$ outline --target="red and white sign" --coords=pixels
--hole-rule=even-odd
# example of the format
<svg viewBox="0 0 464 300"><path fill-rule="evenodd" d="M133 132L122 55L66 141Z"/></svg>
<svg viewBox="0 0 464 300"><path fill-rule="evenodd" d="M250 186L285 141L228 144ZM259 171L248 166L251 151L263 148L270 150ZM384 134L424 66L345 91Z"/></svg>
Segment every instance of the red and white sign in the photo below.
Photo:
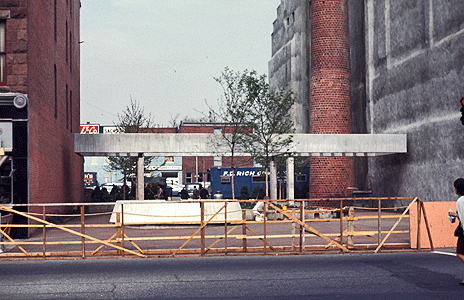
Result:
<svg viewBox="0 0 464 300"><path fill-rule="evenodd" d="M99 125L80 125L80 134L99 134Z"/></svg>

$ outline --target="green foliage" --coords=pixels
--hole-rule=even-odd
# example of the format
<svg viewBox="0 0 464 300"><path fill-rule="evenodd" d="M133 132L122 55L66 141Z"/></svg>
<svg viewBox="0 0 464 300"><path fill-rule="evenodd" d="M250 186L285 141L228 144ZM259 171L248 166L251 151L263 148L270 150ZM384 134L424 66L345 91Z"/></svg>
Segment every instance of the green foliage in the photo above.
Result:
<svg viewBox="0 0 464 300"><path fill-rule="evenodd" d="M154 127L154 122L151 114L146 115L144 109L138 105L140 104L131 98L130 101L130 105L126 107L122 114L118 114L119 121L117 125L117 133L139 133L146 132L148 128ZM122 173L124 182L125 184L129 175L136 174L138 157L108 157L108 164L104 166L104 170L110 172L115 171L119 171ZM144 157L144 168L146 172L154 157Z"/></svg>
<svg viewBox="0 0 464 300"><path fill-rule="evenodd" d="M264 199L264 198L266 195L264 188L263 188L260 186L256 186L253 190L251 196L252 199Z"/></svg>
<svg viewBox="0 0 464 300"><path fill-rule="evenodd" d="M220 123L224 124L225 128L216 140L212 141L214 148L219 149L225 146L231 154L230 166L233 174L234 166L234 156L237 150L241 146L240 138L248 129L245 125L249 114L247 105L248 99L246 93L247 89L246 84L246 80L250 73L246 69L243 73L238 72L234 72L226 67L220 77L214 78L216 82L220 84L223 89L223 96L218 101L218 109L215 109L209 105L210 117ZM235 199L234 182L232 178L232 198ZM217 152L223 152L221 149Z"/></svg>
<svg viewBox="0 0 464 300"><path fill-rule="evenodd" d="M265 167L269 167L271 160L281 152L290 146L292 142L293 136L283 137L280 134L290 134L294 132L294 125L291 116L291 109L295 102L291 91L284 89L279 90L275 92L271 91L269 85L266 81L266 75L257 76L256 72L251 72L245 80L247 88L246 92L247 96L248 116L246 120L246 126L253 129L248 131L242 136L241 143L246 150L254 157L255 161Z"/></svg>
<svg viewBox="0 0 464 300"><path fill-rule="evenodd" d="M256 204L256 202L240 202L240 205L241 209L253 209L253 208Z"/></svg>
<svg viewBox="0 0 464 300"><path fill-rule="evenodd" d="M250 196L248 189L248 186L242 186L240 190L240 194L239 199L243 200L247 200L251 197Z"/></svg>

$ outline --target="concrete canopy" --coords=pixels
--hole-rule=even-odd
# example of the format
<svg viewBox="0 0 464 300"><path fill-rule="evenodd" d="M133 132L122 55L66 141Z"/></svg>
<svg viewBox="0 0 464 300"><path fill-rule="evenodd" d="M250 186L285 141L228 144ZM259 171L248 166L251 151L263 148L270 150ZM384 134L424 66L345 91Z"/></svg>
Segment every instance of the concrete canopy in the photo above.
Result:
<svg viewBox="0 0 464 300"><path fill-rule="evenodd" d="M143 163L144 157L157 156L230 156L229 150L220 143L223 135L202 133L191 134L137 133L127 134L75 134L75 152L83 156L129 156L138 157L137 178L137 200L144 200L144 182ZM291 153L301 156L373 156L407 152L406 134L293 134L293 142L288 148L272 155ZM271 190L271 199L276 199L277 191L276 187ZM249 153L237 151L233 155L240 156L249 156ZM293 195L293 185L289 183L289 195ZM276 177L276 172L271 170L271 180ZM293 165L293 160L289 159L289 165ZM282 135L283 139L289 135Z"/></svg>
<svg viewBox="0 0 464 300"><path fill-rule="evenodd" d="M75 152L83 156L139 156L139 152L146 156L230 156L230 151L225 146L217 146L221 136L217 134L199 133L194 134L184 133L180 134L150 133L131 133L127 134L75 134ZM293 134L293 144L288 148L274 154L293 153L300 156L375 156L407 152L406 134ZM235 156L249 156L249 153L235 152ZM285 137L289 135L281 135Z"/></svg>

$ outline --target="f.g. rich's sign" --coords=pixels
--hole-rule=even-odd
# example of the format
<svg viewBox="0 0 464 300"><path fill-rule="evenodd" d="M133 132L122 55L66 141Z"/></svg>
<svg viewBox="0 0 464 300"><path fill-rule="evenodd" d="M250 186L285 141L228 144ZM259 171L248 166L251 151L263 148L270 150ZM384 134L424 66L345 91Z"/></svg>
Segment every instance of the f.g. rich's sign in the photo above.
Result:
<svg viewBox="0 0 464 300"><path fill-rule="evenodd" d="M80 134L99 134L99 125L80 125Z"/></svg>

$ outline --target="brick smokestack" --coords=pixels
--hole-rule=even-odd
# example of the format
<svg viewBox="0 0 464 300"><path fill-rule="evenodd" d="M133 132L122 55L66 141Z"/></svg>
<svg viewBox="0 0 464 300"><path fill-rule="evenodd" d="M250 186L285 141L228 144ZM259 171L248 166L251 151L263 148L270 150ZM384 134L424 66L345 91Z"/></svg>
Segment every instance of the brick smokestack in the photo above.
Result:
<svg viewBox="0 0 464 300"><path fill-rule="evenodd" d="M351 134L351 119L350 61L349 56L348 0L313 0L311 12L312 27L311 38L311 69L310 126L312 134ZM352 195L350 188L354 185L354 166L352 157L312 157L310 161L310 198L348 197Z"/></svg>

